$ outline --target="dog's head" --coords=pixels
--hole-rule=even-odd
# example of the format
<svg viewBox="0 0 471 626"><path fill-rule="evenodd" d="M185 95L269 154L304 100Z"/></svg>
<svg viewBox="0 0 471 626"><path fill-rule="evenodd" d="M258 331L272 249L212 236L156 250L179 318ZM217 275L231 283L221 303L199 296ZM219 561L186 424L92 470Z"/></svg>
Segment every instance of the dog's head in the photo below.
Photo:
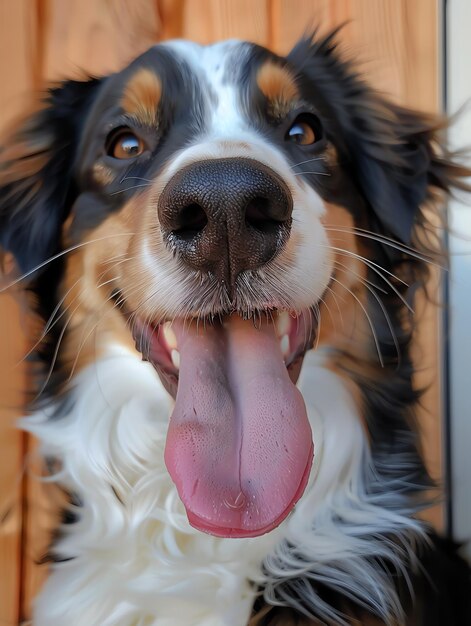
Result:
<svg viewBox="0 0 471 626"><path fill-rule="evenodd" d="M257 46L233 41L207 47L178 41L155 46L118 74L86 82L67 82L50 91L40 110L16 131L3 150L0 174L0 222L2 246L13 254L22 273L31 273L43 314L51 315L56 329L46 384L61 370L63 383L114 342L133 344L154 365L164 386L176 400L167 438L166 463L194 527L222 536L254 536L272 529L288 514L305 489L313 457L312 436L303 400L295 384L306 352L318 337L321 311L331 300L330 317L348 300L356 311L346 323L340 348L345 350L350 329L362 325L360 353L374 354L376 335L362 328L368 321L368 271L377 261L360 238L374 233L372 246L387 260L387 243L400 263L421 219L420 207L430 198L432 187L447 189L451 170L434 151L432 126L424 119L379 99L336 55L331 36L321 41L302 40L286 59ZM329 343L329 321L322 341ZM399 281L390 288L399 295ZM59 323L57 311L67 312Z"/></svg>

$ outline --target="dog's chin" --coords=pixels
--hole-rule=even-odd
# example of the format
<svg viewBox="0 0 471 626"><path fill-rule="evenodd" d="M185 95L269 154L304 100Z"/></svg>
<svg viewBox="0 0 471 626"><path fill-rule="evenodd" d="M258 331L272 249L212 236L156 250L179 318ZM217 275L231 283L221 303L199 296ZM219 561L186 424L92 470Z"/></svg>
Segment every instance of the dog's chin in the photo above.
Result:
<svg viewBox="0 0 471 626"><path fill-rule="evenodd" d="M154 366L167 390L176 401L169 425L165 453L165 462L185 507L190 524L201 531L223 537L251 537L267 533L282 522L302 495L308 480L313 458L312 435L303 399L296 385L306 350L312 347L316 331L316 316L309 310L297 315L284 311L255 312L249 320L235 314L217 315L212 320L180 319L158 324L133 317L132 327L137 349Z"/></svg>

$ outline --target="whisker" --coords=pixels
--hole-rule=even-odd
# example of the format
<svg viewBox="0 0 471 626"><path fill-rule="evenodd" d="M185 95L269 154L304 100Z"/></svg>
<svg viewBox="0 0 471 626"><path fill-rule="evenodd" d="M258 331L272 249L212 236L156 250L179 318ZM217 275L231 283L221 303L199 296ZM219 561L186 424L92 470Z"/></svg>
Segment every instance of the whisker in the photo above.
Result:
<svg viewBox="0 0 471 626"><path fill-rule="evenodd" d="M39 399L45 390L51 378L58 356L60 347L67 328L73 317L80 305L80 303L78 303L74 310L70 315L62 330L60 334L56 345L51 363L46 378L37 394L33 400L33 405Z"/></svg>
<svg viewBox="0 0 471 626"><path fill-rule="evenodd" d="M82 277L79 277L67 291L65 294L57 304L48 320L40 337L16 365L17 366L24 362L35 350L45 338L46 336L67 312L75 301L83 295L86 289L87 288L82 289L72 300L66 308L54 319L54 317L60 309L67 297L77 284L78 284ZM98 289L116 280L118 278L112 278L104 282L97 284L97 289ZM113 266L114 267L119 264L130 260L136 257L127 257L115 262ZM107 268L99 275L98 280L100 280L108 272L112 269L112 268ZM120 254L107 260L108 263L123 256L124 255Z"/></svg>
<svg viewBox="0 0 471 626"><path fill-rule="evenodd" d="M365 285L369 292L371 293L378 303L381 309L390 332L395 348L397 356L398 361L397 362L396 370L400 368L401 362L401 353L397 336L394 329L391 319L384 304L381 299L376 293L374 289L368 285Z"/></svg>
<svg viewBox="0 0 471 626"><path fill-rule="evenodd" d="M83 329L82 334L81 342L80 344L70 372L67 381L69 383L73 376L82 350L92 333L96 330L99 325L108 314L117 307L112 307L103 313L85 336L86 327ZM109 302L113 300L114 296L113 294L110 294L100 306L99 312L101 312ZM113 278L106 282L110 282L117 279ZM75 312L78 307L73 311Z"/></svg>
<svg viewBox="0 0 471 626"><path fill-rule="evenodd" d="M97 289L98 289L111 283L114 281L118 280L118 277L113 277L109 279L98 284L97 285Z"/></svg>
<svg viewBox="0 0 471 626"><path fill-rule="evenodd" d="M301 166L301 165L315 161L324 160L325 160L323 156L318 156L320 157L316 157L309 159L305 160L290 166L290 169Z"/></svg>
<svg viewBox="0 0 471 626"><path fill-rule="evenodd" d="M296 176L304 175L308 174L312 174L324 176L331 176L331 174L326 172L312 171L305 171L301 172L294 172L293 175Z"/></svg>
<svg viewBox="0 0 471 626"><path fill-rule="evenodd" d="M379 290L381 292L386 295L389 293L384 289L372 282L368 280L353 270L347 265L335 259L334 264L340 269L346 273L350 273L354 275L362 284L366 286L369 285L375 289Z"/></svg>
<svg viewBox="0 0 471 626"><path fill-rule="evenodd" d="M36 266L13 281L8 285L0 289L0 294L3 293L12 287L33 274L55 260L73 251L91 244L106 240L110 238L124 236L131 236L135 233L116 233L77 244L66 249L54 255Z"/></svg>
<svg viewBox="0 0 471 626"><path fill-rule="evenodd" d="M316 303L315 308L315 309L317 313L317 324L318 328L317 329L315 347L314 345L315 350L317 350L319 345L320 337L322 326L322 315L318 303Z"/></svg>
<svg viewBox="0 0 471 626"><path fill-rule="evenodd" d="M70 293L83 277L79 277L67 291L58 303L54 309L48 320L40 337L16 365L17 367L26 360L35 350L45 338L50 331L58 322L64 315L67 311L71 304L76 300L77 296L74 297L74 298L67 308L66 308L54 319L55 316L60 309L65 300Z"/></svg>
<svg viewBox="0 0 471 626"><path fill-rule="evenodd" d="M120 181L120 183L122 183L128 180L132 180L132 179L144 181L148 183L152 183L154 182L150 179L144 178L145 177L133 176L124 176Z"/></svg>
<svg viewBox="0 0 471 626"><path fill-rule="evenodd" d="M116 195L139 188L146 187L148 187L153 183L149 182L148 183L144 183L135 185L110 193L111 196Z"/></svg>
<svg viewBox="0 0 471 626"><path fill-rule="evenodd" d="M42 395L52 375L61 345L66 331L77 310L81 305L80 300L77 305L70 314L70 315L60 334L56 345L51 364L46 379L34 400L35 402ZM82 349L88 338L104 317L109 311L107 311L99 319L85 339L81 343L76 356L70 373L68 379L70 381L76 368L77 363ZM84 294L87 288L87 286L77 294L69 305L54 322L54 324L71 308L72 304ZM117 277L112 277L112 278L97 284L97 289L109 284L117 279ZM99 309L102 310L107 303L113 298L112 293L104 302ZM99 279L107 273L111 268L109 268L100 274ZM129 260L129 258L121 259L121 263Z"/></svg>
<svg viewBox="0 0 471 626"><path fill-rule="evenodd" d="M384 369L384 362L380 347L380 346L376 331L372 322L371 318L366 309L357 296L345 285L334 277L332 275L331 279L337 283L347 291L357 302L360 306L364 313L369 324L373 337L380 364Z"/></svg>
<svg viewBox="0 0 471 626"><path fill-rule="evenodd" d="M368 231L369 230L354 227L346 229L329 227L330 226L324 226L326 230L347 233L352 233L358 236L373 240L388 246L431 265L435 266L444 271L448 269L438 263L431 257L423 254L414 248L398 242L391 238Z"/></svg>
<svg viewBox="0 0 471 626"><path fill-rule="evenodd" d="M343 328L345 327L342 311L338 302L338 296L342 299L340 295L336 294L330 286L327 286L325 289L329 291L336 306L340 321ZM335 319L331 310L327 303L326 299L321 297L318 304L322 304L327 310L329 314L333 327L335 327ZM320 311L320 306L319 309Z"/></svg>
<svg viewBox="0 0 471 626"><path fill-rule="evenodd" d="M395 274L368 258L353 252L344 248L342 248L331 246L331 249L342 253L347 254L365 263L366 265L371 266L371 269L376 268L378 274L384 279L382 272L390 276L395 279L406 287L410 287L408 283Z"/></svg>
<svg viewBox="0 0 471 626"><path fill-rule="evenodd" d="M382 279L394 292L410 312L414 314L414 310L411 306L400 293L396 287L381 273L384 272L396 279L407 287L409 286L407 283L378 264L360 255L348 250L331 246L331 249L347 256L351 256L359 260L364 263Z"/></svg>
<svg viewBox="0 0 471 626"><path fill-rule="evenodd" d="M380 298L377 294L375 290L376 286L363 280L359 277L361 281L369 292L371 293L379 305L381 309L389 329L396 351L398 359L398 367L400 366L401 358L401 354L397 337L392 323L389 315L384 304ZM345 270L339 269L347 274L349 270L348 268Z"/></svg>

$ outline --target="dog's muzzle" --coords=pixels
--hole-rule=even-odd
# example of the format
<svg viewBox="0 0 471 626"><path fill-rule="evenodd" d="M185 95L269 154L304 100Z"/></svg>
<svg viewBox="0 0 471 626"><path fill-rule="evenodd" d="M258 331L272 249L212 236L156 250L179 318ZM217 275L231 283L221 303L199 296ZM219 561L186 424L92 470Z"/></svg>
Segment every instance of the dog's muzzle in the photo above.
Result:
<svg viewBox="0 0 471 626"><path fill-rule="evenodd" d="M165 449L165 463L185 507L190 524L201 531L223 537L254 537L270 531L284 520L304 492L309 476L313 457L313 439L304 401L295 384L304 353L312 344L312 316L309 310L292 315L292 311L284 310L285 317L281 318L275 304L247 320L236 311L227 311L200 324L198 318L178 317L171 320L171 335L162 323L157 324L134 317L133 324L137 347L155 366L167 388L175 398L174 409L170 418ZM292 219L293 199L288 186L275 171L258 161L247 158L223 158L188 164L173 174L161 193L158 203L158 215L165 243L189 270L210 274L223 286L231 301L248 272L262 268L279 254L289 237ZM282 341L277 333L275 318L282 321Z"/></svg>
<svg viewBox="0 0 471 626"><path fill-rule="evenodd" d="M222 159L206 160L188 165L176 173L165 186L158 204L158 213L162 231L167 243L187 265L194 269L213 273L231 291L239 274L245 270L254 270L267 263L277 255L289 237L291 227L293 202L291 194L286 184L279 175L267 166L255 160L244 158L226 158Z"/></svg>

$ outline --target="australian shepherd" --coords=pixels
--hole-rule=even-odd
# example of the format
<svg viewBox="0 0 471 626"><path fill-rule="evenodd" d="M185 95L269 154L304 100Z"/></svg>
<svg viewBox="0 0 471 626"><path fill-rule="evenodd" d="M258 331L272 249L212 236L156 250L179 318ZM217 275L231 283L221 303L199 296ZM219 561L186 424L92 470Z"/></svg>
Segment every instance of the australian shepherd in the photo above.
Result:
<svg viewBox="0 0 471 626"><path fill-rule="evenodd" d="M13 256L35 317L28 413L21 426L39 438L49 476L67 495L63 522L52 541L50 577L34 602L33 626L127 626L366 625L463 626L471 623L469 571L450 542L439 538L417 514L429 502L432 483L423 462L415 417L420 391L415 386L411 347L414 330L414 302L440 252L440 219L444 200L453 188L463 188L469 171L454 160L443 144L443 122L394 105L373 91L339 55L334 36L303 38L285 59L249 42L229 41L206 47L179 40L156 45L117 74L56 85L5 141L0 166L0 230L2 249Z"/></svg>

